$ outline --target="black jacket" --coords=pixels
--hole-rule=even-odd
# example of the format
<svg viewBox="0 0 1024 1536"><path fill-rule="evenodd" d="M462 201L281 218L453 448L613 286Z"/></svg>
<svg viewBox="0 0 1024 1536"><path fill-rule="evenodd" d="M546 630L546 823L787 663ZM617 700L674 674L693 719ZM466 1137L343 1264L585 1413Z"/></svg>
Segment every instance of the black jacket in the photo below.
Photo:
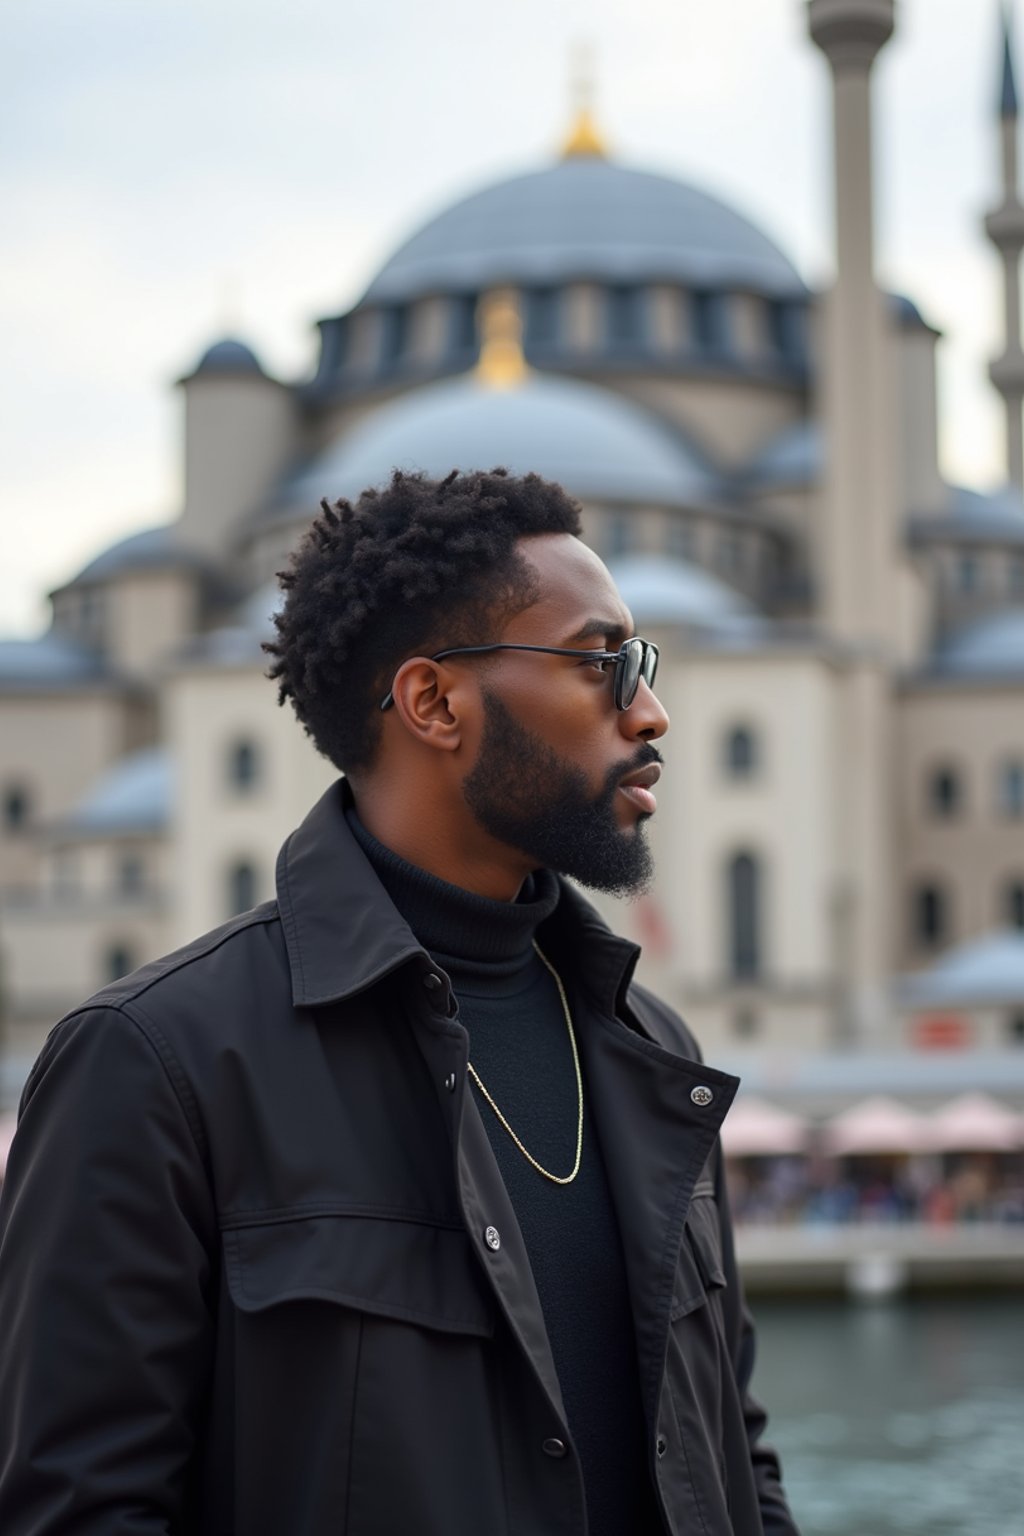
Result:
<svg viewBox="0 0 1024 1536"><path fill-rule="evenodd" d="M201 1536L584 1536L586 1521L580 1472L521 1235L466 1079L467 1041L447 984L388 899L344 821L345 786L335 785L283 847L273 901L101 992L53 1030L28 1082L0 1206L0 1527L5 1536L138 1536L159 1531ZM597 1119L627 1265L652 1477L670 1531L685 1536L780 1536L793 1531L773 1454L758 1443L765 1419L747 1392L754 1342L736 1274L717 1135L737 1080L702 1064L681 1020L630 979L637 955L568 885L541 941L568 981L591 1108Z"/></svg>

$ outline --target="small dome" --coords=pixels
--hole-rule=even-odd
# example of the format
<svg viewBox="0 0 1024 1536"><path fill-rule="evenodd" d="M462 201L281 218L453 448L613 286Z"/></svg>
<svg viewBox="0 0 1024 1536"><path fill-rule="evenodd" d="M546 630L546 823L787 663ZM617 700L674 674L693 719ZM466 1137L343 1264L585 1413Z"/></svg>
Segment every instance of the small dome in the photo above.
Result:
<svg viewBox="0 0 1024 1536"><path fill-rule="evenodd" d="M682 561L652 556L636 556L614 562L610 567L611 574L637 625L679 625L707 629L734 628L739 623L757 622L756 612L743 597L699 567Z"/></svg>
<svg viewBox="0 0 1024 1536"><path fill-rule="evenodd" d="M254 351L245 343L235 338L226 337L213 344L204 352L191 377L214 374L225 375L252 375L263 376L264 371Z"/></svg>
<svg viewBox="0 0 1024 1536"><path fill-rule="evenodd" d="M945 644L936 654L933 665L937 672L964 678L976 677L985 679L1024 678L1024 608L1012 608L984 618L966 627Z"/></svg>
<svg viewBox="0 0 1024 1536"><path fill-rule="evenodd" d="M904 978L900 988L903 1001L911 1007L964 1006L972 1004L1018 1002L1024 1001L1024 933L1016 929L993 932L954 948L926 971Z"/></svg>
<svg viewBox="0 0 1024 1536"><path fill-rule="evenodd" d="M779 297L805 296L806 288L788 257L757 227L732 208L707 193L674 178L632 169L595 156L568 158L553 166L501 181L451 205L412 236L381 269L364 296L363 303L395 303L438 292L477 292L500 283L556 285L580 278L616 283L668 281L717 290L736 288Z"/></svg>
<svg viewBox="0 0 1024 1536"><path fill-rule="evenodd" d="M121 539L88 562L65 587L104 581L130 573L155 570L184 565L202 565L202 558L178 543L175 524L167 524L146 529Z"/></svg>
<svg viewBox="0 0 1024 1536"><path fill-rule="evenodd" d="M821 482L824 471L824 449L821 425L817 420L805 419L785 428L762 445L743 473L743 483L749 491L785 488L801 488Z"/></svg>
<svg viewBox="0 0 1024 1536"><path fill-rule="evenodd" d="M1006 531L1024 540L1024 504L1019 493L1010 485L992 492L979 492L959 485L949 485L949 516L981 530Z"/></svg>
<svg viewBox="0 0 1024 1536"><path fill-rule="evenodd" d="M150 748L120 759L92 788L59 825L58 831L84 837L158 833L167 827L171 816L172 784L172 766L169 753L163 748Z"/></svg>
<svg viewBox="0 0 1024 1536"><path fill-rule="evenodd" d="M719 482L700 454L667 426L635 404L595 385L534 374L516 389L485 388L473 375L427 386L383 407L326 451L286 488L287 502L308 514L324 496L354 498L366 487L387 484L395 467L442 478L454 468L466 471L504 466L517 475L532 471L561 484L578 498L678 506L703 505L719 497Z"/></svg>
<svg viewBox="0 0 1024 1536"><path fill-rule="evenodd" d="M111 679L110 671L95 653L56 631L51 631L36 639L0 639L0 692L16 692L57 691L76 686Z"/></svg>

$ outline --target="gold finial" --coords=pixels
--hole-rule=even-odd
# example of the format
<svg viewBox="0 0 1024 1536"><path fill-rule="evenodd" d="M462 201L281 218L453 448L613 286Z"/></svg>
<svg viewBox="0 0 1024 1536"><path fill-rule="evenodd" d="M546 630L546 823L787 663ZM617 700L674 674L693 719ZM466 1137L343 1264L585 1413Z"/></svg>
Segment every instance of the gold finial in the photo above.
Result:
<svg viewBox="0 0 1024 1536"><path fill-rule="evenodd" d="M522 349L522 324L515 292L510 289L498 289L481 296L478 308L481 347L476 376L486 386L495 389L513 389L523 382L528 372Z"/></svg>
<svg viewBox="0 0 1024 1536"><path fill-rule="evenodd" d="M563 145L562 158L587 157L607 158L607 146L596 124L593 108L594 82L593 51L589 44L579 43L575 46L572 67L571 88L574 105L574 117L571 129Z"/></svg>

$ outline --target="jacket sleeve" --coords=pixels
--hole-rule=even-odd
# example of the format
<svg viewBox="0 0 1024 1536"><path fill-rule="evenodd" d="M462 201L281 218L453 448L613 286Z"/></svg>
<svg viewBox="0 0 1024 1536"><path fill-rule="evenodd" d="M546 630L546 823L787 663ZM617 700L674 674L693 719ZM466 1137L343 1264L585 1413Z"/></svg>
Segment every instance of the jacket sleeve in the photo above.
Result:
<svg viewBox="0 0 1024 1536"><path fill-rule="evenodd" d="M744 1421L764 1532L764 1536L800 1536L782 1488L779 1460L774 1450L760 1441L768 1419L765 1412L749 1391L755 1362L756 1342L753 1320L746 1304L736 1261L731 1217L720 1143L715 1148L715 1195L720 1217L724 1271L727 1283L723 1293L725 1322L731 1360L742 1403Z"/></svg>
<svg viewBox="0 0 1024 1536"><path fill-rule="evenodd" d="M0 1531L9 1536L139 1536L182 1532L211 1354L211 1264L216 1229L209 1186L196 1138L202 1132L151 1042L134 1021L115 1008L92 1008L71 1016L53 1031L27 1083L0 1203Z"/></svg>

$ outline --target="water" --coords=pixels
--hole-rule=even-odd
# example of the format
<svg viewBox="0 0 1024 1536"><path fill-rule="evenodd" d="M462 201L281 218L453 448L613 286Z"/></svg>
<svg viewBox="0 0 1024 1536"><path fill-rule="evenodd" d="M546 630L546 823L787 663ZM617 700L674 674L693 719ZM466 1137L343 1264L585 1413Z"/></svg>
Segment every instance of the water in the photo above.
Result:
<svg viewBox="0 0 1024 1536"><path fill-rule="evenodd" d="M790 1503L804 1536L1024 1536L1024 1310L1018 1297L906 1299L870 1304L836 1301L787 1302L756 1300L759 1354L753 1389L771 1413L768 1438L780 1452Z"/></svg>

